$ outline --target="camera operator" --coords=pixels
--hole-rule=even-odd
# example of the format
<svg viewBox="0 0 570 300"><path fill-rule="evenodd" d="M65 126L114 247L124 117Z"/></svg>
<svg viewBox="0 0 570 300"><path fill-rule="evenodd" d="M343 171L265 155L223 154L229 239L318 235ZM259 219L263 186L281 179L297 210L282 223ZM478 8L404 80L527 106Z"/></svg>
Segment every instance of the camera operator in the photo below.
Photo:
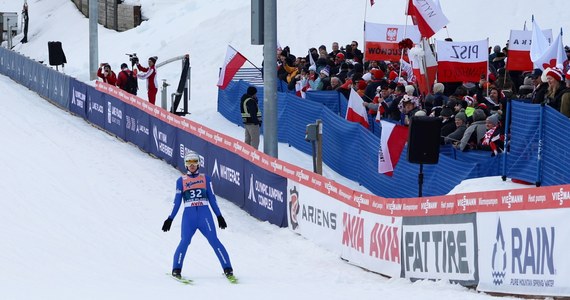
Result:
<svg viewBox="0 0 570 300"><path fill-rule="evenodd" d="M144 67L139 63L137 58L137 67L140 72L137 73L137 77L140 79L146 79L147 83L148 99L150 103L155 104L157 91L158 91L157 84L155 64L158 57L154 56L148 59L149 68Z"/></svg>
<svg viewBox="0 0 570 300"><path fill-rule="evenodd" d="M116 86L117 79L116 75L111 69L110 65L107 63L101 63L97 73L97 76L103 80L103 82L104 82L111 85Z"/></svg>

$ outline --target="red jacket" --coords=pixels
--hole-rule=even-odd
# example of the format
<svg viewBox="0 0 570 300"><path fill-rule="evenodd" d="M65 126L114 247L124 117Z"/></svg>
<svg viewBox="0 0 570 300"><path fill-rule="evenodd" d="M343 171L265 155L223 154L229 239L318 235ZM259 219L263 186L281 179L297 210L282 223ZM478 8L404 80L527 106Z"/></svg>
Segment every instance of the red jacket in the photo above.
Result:
<svg viewBox="0 0 570 300"><path fill-rule="evenodd" d="M142 72L137 72L137 77L140 79L147 79L147 89L150 90L157 90L157 86L158 86L156 79L156 71L155 66L150 67L146 68L142 66L139 64L137 64L137 68Z"/></svg>
<svg viewBox="0 0 570 300"><path fill-rule="evenodd" d="M116 74L111 70L110 72L106 77L102 70L104 68L99 68L97 74L97 76L101 78L103 81L104 82L114 86L116 86L117 80Z"/></svg>

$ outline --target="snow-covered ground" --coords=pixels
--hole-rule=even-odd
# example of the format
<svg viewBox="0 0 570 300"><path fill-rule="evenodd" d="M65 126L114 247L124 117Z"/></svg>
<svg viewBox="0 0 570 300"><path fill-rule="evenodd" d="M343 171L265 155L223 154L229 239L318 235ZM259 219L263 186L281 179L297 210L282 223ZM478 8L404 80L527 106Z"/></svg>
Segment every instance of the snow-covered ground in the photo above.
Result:
<svg viewBox="0 0 570 300"><path fill-rule="evenodd" d="M131 145L123 143L52 105L5 77L0 76L0 126L6 134L0 153L0 241L0 299L152 299L172 297L251 299L323 299L371 299L381 297L385 299L474 299L491 298L458 286L437 282L409 282L403 279L388 279L345 263L335 254L322 249L288 230L257 221L229 202L219 198L219 203L229 225L228 229L218 232L230 255L241 285L231 285L226 282L214 254L203 237L197 233L189 249L183 273L195 279L196 286L183 286L164 275L170 268L173 253L179 238L179 215L170 233L163 233L159 228L170 211L175 182L179 172L161 161L152 158ZM191 54L192 88L189 118L224 133L242 139L243 130L227 121L216 112L217 74L229 43L257 64L261 64L262 47L249 45L249 0L184 1L164 0L141 0L144 16L150 20L129 32L119 33L99 27L99 62L109 62L116 71L120 63L128 61L125 53L137 52L142 61L155 54L161 60L187 53ZM463 1L441 0L441 5L451 22L447 29L455 40L476 40L490 36L490 44L503 44L508 38L508 29L519 29L534 14L542 28L568 28L570 20L562 15L563 0L542 1L538 10L532 1ZM342 44L355 40L362 42L362 24L365 1L357 5L341 1L310 1L293 0L278 2L278 39L283 46L290 45L293 54L304 54L308 48L337 41ZM30 22L29 43L16 45L15 50L37 60L47 60L47 41L61 41L67 57L66 73L86 82L89 78L88 45L88 22L68 0L29 0ZM367 21L403 24L403 1L385 0L366 10ZM451 192L475 191L483 185L488 189L507 189L519 186L496 178L469 180ZM311 170L311 160L307 156L284 145L279 145L279 157ZM172 64L158 70L159 78L176 83L180 70L179 64ZM0 11L20 11L23 1L0 0ZM354 188L359 188L325 168L325 175ZM445 30L437 34L441 38L447 36Z"/></svg>

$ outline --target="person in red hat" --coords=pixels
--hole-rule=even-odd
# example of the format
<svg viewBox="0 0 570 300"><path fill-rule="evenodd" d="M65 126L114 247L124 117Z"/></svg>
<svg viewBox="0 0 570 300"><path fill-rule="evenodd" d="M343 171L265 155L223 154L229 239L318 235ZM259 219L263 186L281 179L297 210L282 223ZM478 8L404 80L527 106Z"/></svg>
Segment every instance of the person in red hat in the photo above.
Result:
<svg viewBox="0 0 570 300"><path fill-rule="evenodd" d="M565 85L562 82L564 75L562 71L555 67L553 68L547 68L544 72L546 79L548 83L548 89L545 96L544 102L555 109L560 111L561 99L565 89L566 89Z"/></svg>
<svg viewBox="0 0 570 300"><path fill-rule="evenodd" d="M157 85L158 87L156 76L156 70L155 66L157 58L158 57L154 56L148 59L149 68L144 67L137 62L137 67L140 72L137 73L137 77L140 79L146 79L147 81L148 101L154 105L156 100L156 95L158 90Z"/></svg>

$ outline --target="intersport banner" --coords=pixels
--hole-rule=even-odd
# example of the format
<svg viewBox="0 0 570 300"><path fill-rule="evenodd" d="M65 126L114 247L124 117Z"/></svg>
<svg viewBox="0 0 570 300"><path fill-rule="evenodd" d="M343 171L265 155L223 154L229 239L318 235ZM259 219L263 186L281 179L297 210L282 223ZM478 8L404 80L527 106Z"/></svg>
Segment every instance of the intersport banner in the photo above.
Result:
<svg viewBox="0 0 570 300"><path fill-rule="evenodd" d="M512 294L555 296L570 296L570 261L568 257L568 250L570 246L570 229L568 222L569 208L558 209L534 210L511 212L494 212L477 214L478 231L488 233L478 236L479 244L479 264L480 278L478 290L489 292L496 292Z"/></svg>
<svg viewBox="0 0 570 300"><path fill-rule="evenodd" d="M459 283L465 286L476 286L478 281L477 234L476 213L457 215L425 217L404 217L402 221L402 250L401 277L413 280L418 279L431 279L446 280Z"/></svg>
<svg viewBox="0 0 570 300"><path fill-rule="evenodd" d="M401 217L384 216L359 209L358 205L350 205L346 202L340 201L319 191L298 183L292 180L288 180L287 210L290 229L308 239L336 253L341 253L341 257L353 264L360 266L366 266L366 269L392 277L399 277L400 271L400 233Z"/></svg>
<svg viewBox="0 0 570 300"><path fill-rule="evenodd" d="M511 30L510 35L508 47L509 51L506 66L507 70L528 71L533 69L533 64L530 57L530 52L532 37L532 31L520 30ZM552 29L544 30L543 29L543 33L550 43L552 40Z"/></svg>
<svg viewBox="0 0 570 300"><path fill-rule="evenodd" d="M477 82L480 80L482 75L486 77L488 68L488 40L479 40L481 41L460 42L436 41L438 64L438 82L460 82L462 81Z"/></svg>
<svg viewBox="0 0 570 300"><path fill-rule="evenodd" d="M378 60L399 61L401 57L402 51L399 47L398 43L404 39L409 37L415 44L420 43L421 35L417 26L413 25L394 25L365 22L365 38L364 55L366 60ZM404 59L408 61L407 53L404 53Z"/></svg>

